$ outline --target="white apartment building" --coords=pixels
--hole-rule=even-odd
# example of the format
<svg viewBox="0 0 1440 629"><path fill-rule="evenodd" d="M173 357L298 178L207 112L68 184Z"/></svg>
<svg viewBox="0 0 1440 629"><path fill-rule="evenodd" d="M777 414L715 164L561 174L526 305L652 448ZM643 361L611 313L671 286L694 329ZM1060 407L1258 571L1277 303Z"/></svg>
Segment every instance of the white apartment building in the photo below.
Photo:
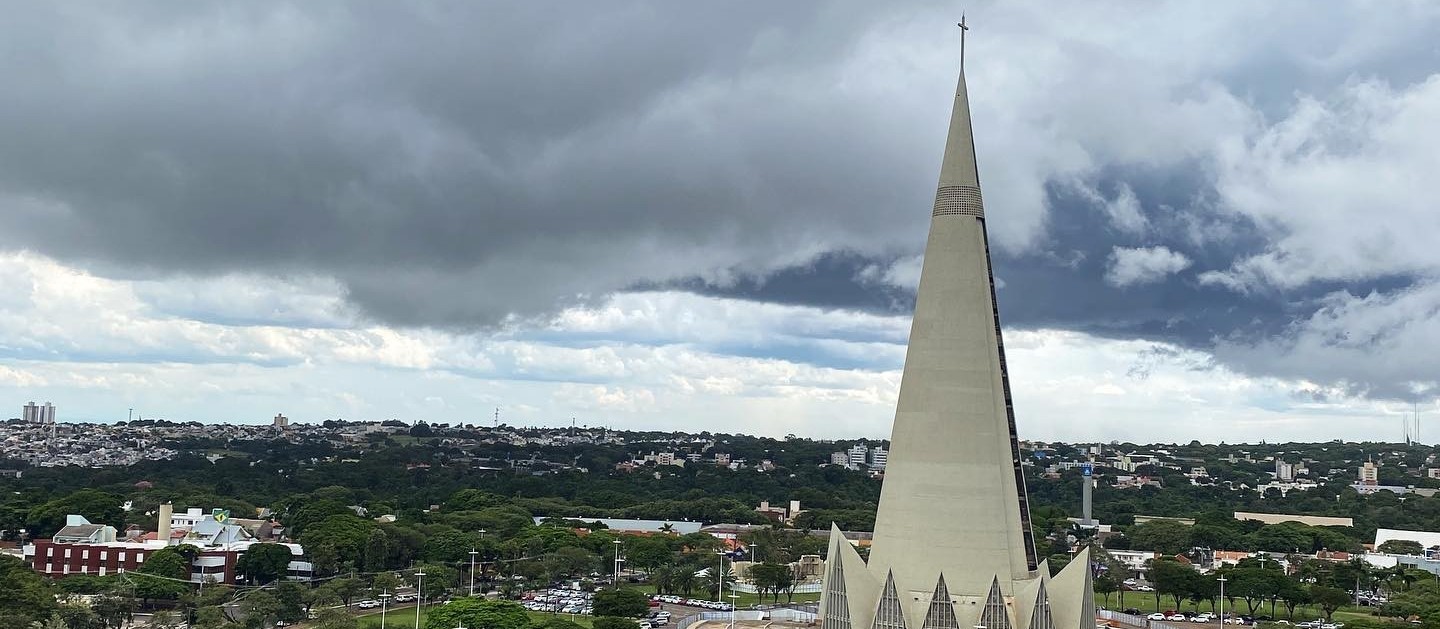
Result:
<svg viewBox="0 0 1440 629"><path fill-rule="evenodd" d="M884 470L888 461L888 452L884 447L877 446L870 449L870 461L869 465L871 469Z"/></svg>
<svg viewBox="0 0 1440 629"><path fill-rule="evenodd" d="M847 450L848 458L848 467L857 469L861 466L866 464L869 452L869 448L864 443L858 443Z"/></svg>

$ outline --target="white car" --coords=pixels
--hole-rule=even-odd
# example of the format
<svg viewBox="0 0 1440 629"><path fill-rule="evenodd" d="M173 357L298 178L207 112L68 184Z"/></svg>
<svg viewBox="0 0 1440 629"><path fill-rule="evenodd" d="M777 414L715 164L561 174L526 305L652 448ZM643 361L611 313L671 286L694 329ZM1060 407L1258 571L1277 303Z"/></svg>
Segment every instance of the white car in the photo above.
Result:
<svg viewBox="0 0 1440 629"><path fill-rule="evenodd" d="M380 602L373 600L362 600L356 605L362 609L370 609L380 607Z"/></svg>
<svg viewBox="0 0 1440 629"><path fill-rule="evenodd" d="M1163 621L1168 619L1163 613L1156 612L1156 613L1149 614L1146 618L1153 621Z"/></svg>
<svg viewBox="0 0 1440 629"><path fill-rule="evenodd" d="M1183 622L1189 619L1182 614L1176 613L1166 617L1166 620Z"/></svg>

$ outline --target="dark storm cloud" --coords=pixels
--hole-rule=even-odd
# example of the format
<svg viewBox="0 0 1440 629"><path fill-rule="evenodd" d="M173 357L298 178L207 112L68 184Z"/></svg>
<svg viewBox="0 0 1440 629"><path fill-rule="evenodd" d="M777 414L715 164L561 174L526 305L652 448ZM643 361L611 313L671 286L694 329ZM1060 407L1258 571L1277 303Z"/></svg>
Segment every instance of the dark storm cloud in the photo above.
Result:
<svg viewBox="0 0 1440 629"><path fill-rule="evenodd" d="M954 35L949 7L853 1L823 3L319 3L9 4L0 25L0 229L5 247L35 250L114 278L214 277L233 273L332 278L360 313L388 324L477 329L639 287L669 287L767 301L904 313L911 296L876 270L920 252L953 81ZM1305 160L1346 153L1388 130L1350 132L1352 122L1426 132L1423 83L1440 56L1432 41L1438 14L1417 3L1382 12L1360 3L1203 7L1160 3L1144 13L1123 2L1072 9L1024 2L981 7L990 17L969 74L1006 323L1166 341L1209 350L1241 371L1331 382L1397 397L1435 379L1425 362L1383 361L1384 350L1440 336L1438 262L1386 238L1407 232L1428 207L1398 193L1366 215L1387 232L1336 247L1380 252L1331 261L1315 243L1352 233L1351 212L1310 207L1342 194L1296 195L1341 179ZM1328 94L1349 85L1353 104L1316 103L1296 92ZM1410 314L1430 326L1414 337L1395 332ZM1403 159L1355 178L1418 170ZM1318 230L1297 229L1296 212L1314 213ZM1337 22L1347 24L1340 39L1314 36ZM1395 82L1395 91L1360 84L1373 77ZM1276 192L1267 185L1288 175L1295 185Z"/></svg>
<svg viewBox="0 0 1440 629"><path fill-rule="evenodd" d="M837 7L798 4L712 7L646 3L553 6L467 3L384 5L349 11L332 4L189 4L179 13L26 5L13 6L0 60L12 81L0 109L0 194L5 194L0 229L29 248L121 273L127 267L197 275L242 270L334 274L369 314L399 324L484 325L513 313L532 314L642 280L661 280L736 266L756 270L801 260L894 222L872 211L895 202L892 183L923 162L901 149L907 137L862 139L830 132L849 125L873 136L884 115L823 98L838 79L836 65L867 24L865 3ZM865 173L837 185L833 172ZM904 186L905 196L924 197L923 186Z"/></svg>

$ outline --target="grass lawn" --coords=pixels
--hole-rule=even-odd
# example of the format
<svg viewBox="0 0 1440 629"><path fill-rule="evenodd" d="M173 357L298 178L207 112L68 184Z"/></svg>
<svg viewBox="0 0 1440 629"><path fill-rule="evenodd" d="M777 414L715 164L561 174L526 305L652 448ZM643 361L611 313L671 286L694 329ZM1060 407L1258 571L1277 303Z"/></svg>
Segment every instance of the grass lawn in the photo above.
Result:
<svg viewBox="0 0 1440 629"><path fill-rule="evenodd" d="M1141 610L1143 614L1166 610L1177 609L1173 604L1173 599L1168 596L1162 596L1160 605L1157 610L1153 593L1137 592L1127 592L1123 604L1117 594L1112 594L1107 605L1103 596L1096 593L1095 600L1097 605L1102 605L1116 611L1132 607ZM1269 615L1278 619L1288 619L1293 622L1324 618L1324 613L1317 607L1302 605L1296 608L1293 619L1287 616L1284 606L1277 603L1275 613L1271 615L1269 601L1256 607L1255 615ZM1336 611L1333 619L1343 622L1354 619L1381 620L1370 615L1371 608L1350 606ZM1195 604L1187 600L1178 609L1182 611L1213 611L1208 603ZM1241 598L1236 600L1237 613L1248 614L1248 607ZM1227 613L1232 611L1228 600L1225 605Z"/></svg>
<svg viewBox="0 0 1440 629"><path fill-rule="evenodd" d="M412 607L393 611L387 612L385 620L385 629L403 629L415 627L416 610ZM526 611L533 620L542 620L554 616L558 616L574 622L587 628L592 626L591 618L587 616L572 616L568 614L550 614L542 612ZM360 629L377 629L381 627L381 620L379 612L357 617ZM420 613L420 627L425 627L427 610L422 609Z"/></svg>

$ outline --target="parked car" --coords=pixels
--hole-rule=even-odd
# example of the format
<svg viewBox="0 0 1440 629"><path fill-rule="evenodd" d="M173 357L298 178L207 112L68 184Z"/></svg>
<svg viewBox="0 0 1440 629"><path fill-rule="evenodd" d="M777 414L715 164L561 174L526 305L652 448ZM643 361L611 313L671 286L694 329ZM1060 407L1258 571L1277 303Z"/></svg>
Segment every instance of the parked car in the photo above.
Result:
<svg viewBox="0 0 1440 629"><path fill-rule="evenodd" d="M1152 621L1163 621L1167 620L1167 616L1162 613L1157 612L1150 614L1145 618Z"/></svg>
<svg viewBox="0 0 1440 629"><path fill-rule="evenodd" d="M1122 613L1138 616L1142 614L1142 611L1137 608L1130 608L1122 609Z"/></svg>

